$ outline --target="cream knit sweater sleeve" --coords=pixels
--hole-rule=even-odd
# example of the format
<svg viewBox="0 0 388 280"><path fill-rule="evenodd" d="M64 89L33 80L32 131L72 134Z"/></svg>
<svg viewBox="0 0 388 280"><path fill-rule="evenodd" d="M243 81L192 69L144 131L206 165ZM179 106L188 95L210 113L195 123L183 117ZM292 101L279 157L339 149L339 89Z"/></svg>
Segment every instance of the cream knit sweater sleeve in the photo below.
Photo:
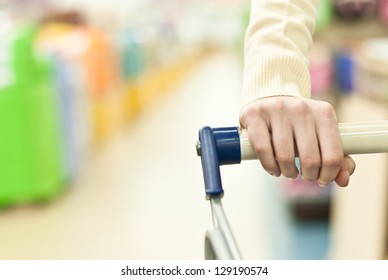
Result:
<svg viewBox="0 0 388 280"><path fill-rule="evenodd" d="M252 0L250 22L247 29L245 37L244 64L244 70L242 92L243 106L257 99L270 96L281 95L299 96L309 98L311 89L309 71L308 53L312 42L312 35L315 28L317 9L319 0Z"/></svg>

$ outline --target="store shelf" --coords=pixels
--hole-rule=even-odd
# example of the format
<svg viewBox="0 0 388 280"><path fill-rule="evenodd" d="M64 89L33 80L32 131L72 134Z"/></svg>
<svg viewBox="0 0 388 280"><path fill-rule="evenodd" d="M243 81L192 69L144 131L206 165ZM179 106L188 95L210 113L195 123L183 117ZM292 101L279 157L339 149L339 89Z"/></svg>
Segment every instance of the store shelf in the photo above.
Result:
<svg viewBox="0 0 388 280"><path fill-rule="evenodd" d="M381 259L386 255L388 248L388 238L387 234L388 222L388 178L386 174L388 158L384 153L379 155L370 155L354 156L357 166L355 174L351 178L350 186L345 189L334 188L332 203L331 228L331 243L328 257L335 259ZM332 93L335 97L335 104L340 122L355 121L383 120L388 118L388 112L386 108L388 91L387 84L388 76L382 60L372 52L366 52L365 42L375 38L386 38L388 34L388 28L374 18L368 18L360 20L344 20L334 16L333 22L324 30L316 34L314 40L330 48L335 55L341 55L342 62L346 69L347 73L338 73L342 68L337 69L336 83Z"/></svg>
<svg viewBox="0 0 388 280"><path fill-rule="evenodd" d="M320 32L318 32L314 35L314 39L321 41L334 48L342 47L347 44L356 43L363 40L374 37L387 36L388 34L388 28L382 24L374 18L361 20L357 20L347 21L343 19L335 18L325 29Z"/></svg>

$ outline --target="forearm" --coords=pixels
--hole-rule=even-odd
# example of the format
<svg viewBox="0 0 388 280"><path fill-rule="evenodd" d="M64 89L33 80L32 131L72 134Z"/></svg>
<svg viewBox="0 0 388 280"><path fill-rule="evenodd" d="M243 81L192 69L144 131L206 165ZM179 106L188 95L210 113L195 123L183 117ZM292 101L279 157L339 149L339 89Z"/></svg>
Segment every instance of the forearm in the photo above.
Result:
<svg viewBox="0 0 388 280"><path fill-rule="evenodd" d="M244 75L242 92L244 105L260 98L277 95L283 95L309 97L311 88L310 84L308 55L310 47L312 43L312 35L315 28L318 0L252 0L251 17L249 25L246 32L244 57L245 55Z"/></svg>

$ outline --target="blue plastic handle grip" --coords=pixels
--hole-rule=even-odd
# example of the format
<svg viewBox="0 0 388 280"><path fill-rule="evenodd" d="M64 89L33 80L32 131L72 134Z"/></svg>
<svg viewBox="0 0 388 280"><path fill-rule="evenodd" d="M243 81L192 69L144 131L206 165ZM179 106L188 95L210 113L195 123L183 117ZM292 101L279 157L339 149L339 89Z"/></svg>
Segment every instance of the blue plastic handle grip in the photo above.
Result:
<svg viewBox="0 0 388 280"><path fill-rule="evenodd" d="M199 132L200 154L206 195L207 197L214 196L222 196L224 192L222 186L220 171L220 165L231 164L236 164L241 162L240 138L239 139L238 127L217 128L213 129L209 127L203 127Z"/></svg>
<svg viewBox="0 0 388 280"><path fill-rule="evenodd" d="M216 144L219 158L220 165L235 164L239 164L241 161L241 154L240 139L238 129L238 127L225 127L221 128L213 128L213 133L216 140Z"/></svg>

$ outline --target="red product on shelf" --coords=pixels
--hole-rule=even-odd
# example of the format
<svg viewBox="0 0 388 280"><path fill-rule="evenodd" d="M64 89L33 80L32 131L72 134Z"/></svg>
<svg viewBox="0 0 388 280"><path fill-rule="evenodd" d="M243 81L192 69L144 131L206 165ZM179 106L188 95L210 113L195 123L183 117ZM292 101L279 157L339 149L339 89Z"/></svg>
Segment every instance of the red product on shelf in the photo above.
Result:
<svg viewBox="0 0 388 280"><path fill-rule="evenodd" d="M310 65L311 87L313 97L321 98L326 95L330 94L332 88L333 82L333 78L332 71L333 73L332 56L331 51L324 44L315 43L311 51L310 56Z"/></svg>
<svg viewBox="0 0 388 280"><path fill-rule="evenodd" d="M388 25L388 0L380 0L379 9L378 8L379 14L379 20L384 24Z"/></svg>
<svg viewBox="0 0 388 280"><path fill-rule="evenodd" d="M376 10L378 2L377 0L337 0L334 2L336 8L338 12L343 18L348 19L355 19L364 17L369 16L374 14Z"/></svg>

